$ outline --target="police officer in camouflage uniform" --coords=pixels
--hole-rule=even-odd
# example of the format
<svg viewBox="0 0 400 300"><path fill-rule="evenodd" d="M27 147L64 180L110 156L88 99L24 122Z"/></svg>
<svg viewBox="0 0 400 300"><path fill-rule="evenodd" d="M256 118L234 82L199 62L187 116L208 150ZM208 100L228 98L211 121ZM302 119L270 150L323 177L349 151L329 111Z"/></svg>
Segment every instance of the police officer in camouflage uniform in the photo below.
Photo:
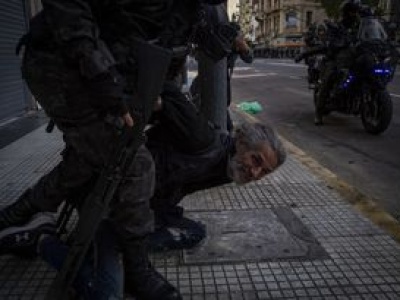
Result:
<svg viewBox="0 0 400 300"><path fill-rule="evenodd" d="M55 211L63 199L80 199L89 192L120 138L119 131L114 124L104 121L111 116L122 120L125 126L133 126L132 110L139 107L140 99L134 98L137 92L136 53L135 49L137 40L150 42L169 48L186 42L189 37L201 3L197 1L177 0L152 0L100 1L78 0L73 1L59 0L42 0L43 10L31 21L30 32L21 40L25 47L22 69L23 75L32 93L63 134L65 145L62 160L54 169L20 197L17 202L0 212L0 230L26 222L36 211ZM126 279L126 290L139 299L182 299L178 291L171 285L150 265L144 240L153 227L153 216L148 200L152 196L154 184L154 164L147 148L141 146L127 172L110 209L110 217L122 246ZM209 4L217 4L222 1L208 0Z"/></svg>
<svg viewBox="0 0 400 300"><path fill-rule="evenodd" d="M296 57L295 61L297 62L317 54L325 54L326 56L321 73L321 84L319 89L316 93L315 108L315 118L314 123L317 125L323 125L323 119L322 119L327 103L329 100L329 93L331 90L336 72L339 71L339 75L345 78L346 72L351 66L355 57L355 48L351 45L356 42L359 24L359 16L361 5L360 0L344 0L340 6L341 20L337 23L326 22L327 27L326 40L324 44L316 47Z"/></svg>
<svg viewBox="0 0 400 300"><path fill-rule="evenodd" d="M327 58L321 72L321 86L316 98L315 109L315 119L314 123L317 125L323 125L323 113L329 96L329 92L333 83L333 78L336 71L342 72L343 77L347 76L346 72L351 66L355 57L355 49L350 45L356 40L359 22L359 15L361 4L359 0L346 0L341 4L340 9L342 18L340 22L333 27L329 28L327 34L329 39L328 44Z"/></svg>
<svg viewBox="0 0 400 300"><path fill-rule="evenodd" d="M324 41L323 41L326 31L326 26L322 24L316 25L318 24L314 23L309 26L309 28L304 37L304 41L306 45L306 53L308 49L311 49L323 45ZM305 63L308 67L307 71L308 75L308 81L310 88L316 83L318 79L317 58L316 56L310 56L305 59Z"/></svg>

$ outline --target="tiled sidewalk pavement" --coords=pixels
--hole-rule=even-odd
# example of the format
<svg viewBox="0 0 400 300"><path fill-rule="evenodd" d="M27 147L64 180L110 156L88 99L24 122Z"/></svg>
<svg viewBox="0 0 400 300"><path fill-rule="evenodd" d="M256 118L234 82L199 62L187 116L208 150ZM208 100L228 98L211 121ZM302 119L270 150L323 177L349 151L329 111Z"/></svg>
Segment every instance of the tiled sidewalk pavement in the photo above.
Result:
<svg viewBox="0 0 400 300"><path fill-rule="evenodd" d="M290 156L288 160L280 170L261 181L241 187L229 185L197 193L186 198L183 204L188 214L207 224L208 238L197 248L191 251L153 255L155 265L171 282L178 286L185 299L236 299L400 299L400 245L356 211L337 194ZM58 161L62 143L60 134L46 134L42 127L10 145L0 150L0 172L1 206L14 200L22 191L50 169ZM11 256L1 256L0 261L0 299L41 299L56 274L40 260L27 261Z"/></svg>

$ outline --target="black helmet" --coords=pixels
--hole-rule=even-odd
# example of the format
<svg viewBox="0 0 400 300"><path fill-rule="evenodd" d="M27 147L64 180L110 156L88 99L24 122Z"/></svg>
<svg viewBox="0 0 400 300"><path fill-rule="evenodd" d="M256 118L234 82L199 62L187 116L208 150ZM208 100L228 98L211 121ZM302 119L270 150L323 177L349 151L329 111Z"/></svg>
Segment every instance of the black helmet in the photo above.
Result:
<svg viewBox="0 0 400 300"><path fill-rule="evenodd" d="M342 2L339 8L340 10L340 12L343 18L347 17L347 16L359 13L359 12L361 8L361 1L359 0L346 0Z"/></svg>
<svg viewBox="0 0 400 300"><path fill-rule="evenodd" d="M342 22L344 26L349 28L353 26L357 21L360 15L361 9L361 4L360 0L346 0L345 2L344 0L340 6L340 10Z"/></svg>

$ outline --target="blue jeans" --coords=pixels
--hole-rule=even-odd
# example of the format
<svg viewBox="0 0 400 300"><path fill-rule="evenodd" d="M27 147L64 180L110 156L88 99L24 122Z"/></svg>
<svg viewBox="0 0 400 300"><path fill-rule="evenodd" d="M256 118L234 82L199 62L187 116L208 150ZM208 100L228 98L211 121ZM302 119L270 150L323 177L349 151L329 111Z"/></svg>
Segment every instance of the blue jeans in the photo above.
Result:
<svg viewBox="0 0 400 300"><path fill-rule="evenodd" d="M90 249L84 262L78 273L73 285L77 295L85 299L101 300L112 299L123 299L123 267L121 257L116 238L116 235L110 222L102 220L95 238L96 255L95 260L93 255L94 251ZM60 270L68 252L68 246L55 236L47 236L41 242L39 246L39 252L41 256L45 261L58 270Z"/></svg>

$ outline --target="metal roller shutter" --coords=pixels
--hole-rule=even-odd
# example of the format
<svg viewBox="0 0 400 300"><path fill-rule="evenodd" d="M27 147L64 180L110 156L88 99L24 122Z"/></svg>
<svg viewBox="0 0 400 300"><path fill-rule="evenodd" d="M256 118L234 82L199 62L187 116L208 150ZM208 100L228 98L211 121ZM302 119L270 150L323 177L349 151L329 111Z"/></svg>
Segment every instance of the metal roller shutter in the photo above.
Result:
<svg viewBox="0 0 400 300"><path fill-rule="evenodd" d="M23 80L21 76L20 67L20 58L15 55L15 46L22 34L26 33L27 25L24 9L24 0L0 0L0 123L6 120L20 115L27 110L28 106L26 92Z"/></svg>

